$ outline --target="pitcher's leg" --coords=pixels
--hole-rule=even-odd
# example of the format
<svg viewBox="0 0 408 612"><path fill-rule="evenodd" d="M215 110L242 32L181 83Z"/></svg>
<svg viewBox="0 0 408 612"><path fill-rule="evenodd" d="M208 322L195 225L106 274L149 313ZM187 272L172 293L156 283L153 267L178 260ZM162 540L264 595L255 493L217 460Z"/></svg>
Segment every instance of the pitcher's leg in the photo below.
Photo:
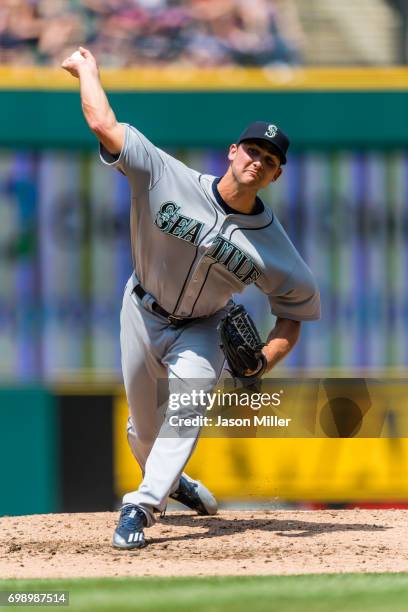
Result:
<svg viewBox="0 0 408 612"><path fill-rule="evenodd" d="M128 285L125 292L121 314L121 331L120 335L121 347L122 369L129 410L129 417L127 431L128 441L132 452L144 473L146 461L160 429L166 404L167 396L160 397L160 389L164 390L162 385L159 390L157 383L157 378L167 376L167 371L154 354L151 335L152 318L131 294Z"/></svg>
<svg viewBox="0 0 408 612"><path fill-rule="evenodd" d="M201 426L178 429L171 424L170 418L176 414L167 407L165 419L157 438L146 461L144 479L137 492L125 495L124 502L135 504L144 510L148 518L148 524L154 523L153 508L164 510L168 495L177 488L182 472L196 445ZM218 346L218 334L216 328L219 316L195 323L183 329L169 349L165 361L168 367L169 379L169 393L188 393L191 398L193 390L211 392L218 381L223 365L224 357ZM206 405L193 406L181 406L177 412L179 417L185 418L205 413Z"/></svg>
<svg viewBox="0 0 408 612"><path fill-rule="evenodd" d="M129 416L127 424L127 438L129 446L141 469L144 475L146 462L159 431L163 418L163 411L166 407L166 401L164 407L157 406L157 402L156 381L150 380L148 374L143 375L142 371L139 371L143 383L142 387L135 383L132 387L126 389L126 393L129 407ZM149 418L144 419L147 413Z"/></svg>

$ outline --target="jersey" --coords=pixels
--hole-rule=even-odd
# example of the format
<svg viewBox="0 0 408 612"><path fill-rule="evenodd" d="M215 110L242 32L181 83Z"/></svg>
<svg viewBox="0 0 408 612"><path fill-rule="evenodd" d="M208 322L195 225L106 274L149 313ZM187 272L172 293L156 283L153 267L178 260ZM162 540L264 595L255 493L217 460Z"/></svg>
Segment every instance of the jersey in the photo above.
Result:
<svg viewBox="0 0 408 612"><path fill-rule="evenodd" d="M261 207L261 213L249 215L237 213L227 214L217 199L217 177L197 172L155 146L134 127L126 124L124 145L119 156L113 157L101 145L100 154L103 162L123 172L128 179L131 191L131 203L130 218L132 253L136 277L144 289L168 312L179 317L193 318L208 317L225 307L234 293L240 293L251 284L255 284L269 299L272 313L276 316L300 321L318 319L320 315L320 302L318 288L310 270L294 246L276 217L268 207Z"/></svg>

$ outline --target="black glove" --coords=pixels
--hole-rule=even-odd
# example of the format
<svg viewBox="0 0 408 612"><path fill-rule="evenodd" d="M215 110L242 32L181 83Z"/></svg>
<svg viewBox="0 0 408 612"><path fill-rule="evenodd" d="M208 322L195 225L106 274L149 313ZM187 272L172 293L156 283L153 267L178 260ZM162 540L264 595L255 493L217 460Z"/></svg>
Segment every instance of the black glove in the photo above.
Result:
<svg viewBox="0 0 408 612"><path fill-rule="evenodd" d="M242 384L247 387L256 384L266 369L267 362L262 350L265 345L262 341L256 328L251 318L246 310L241 304L233 307L219 325L219 329L221 341L221 347L224 353L232 375L236 378L240 379Z"/></svg>

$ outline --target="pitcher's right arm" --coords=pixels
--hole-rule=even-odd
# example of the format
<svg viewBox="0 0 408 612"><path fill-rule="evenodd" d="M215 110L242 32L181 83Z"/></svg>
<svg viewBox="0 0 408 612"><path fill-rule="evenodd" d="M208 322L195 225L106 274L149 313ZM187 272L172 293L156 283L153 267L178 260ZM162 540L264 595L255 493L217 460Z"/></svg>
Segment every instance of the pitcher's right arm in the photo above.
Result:
<svg viewBox="0 0 408 612"><path fill-rule="evenodd" d="M119 155L122 150L125 138L125 126L118 122L101 84L98 67L95 59L91 52L83 47L79 47L79 52L67 58L62 64L62 68L80 80L80 93L83 113L89 127L109 153L113 155Z"/></svg>

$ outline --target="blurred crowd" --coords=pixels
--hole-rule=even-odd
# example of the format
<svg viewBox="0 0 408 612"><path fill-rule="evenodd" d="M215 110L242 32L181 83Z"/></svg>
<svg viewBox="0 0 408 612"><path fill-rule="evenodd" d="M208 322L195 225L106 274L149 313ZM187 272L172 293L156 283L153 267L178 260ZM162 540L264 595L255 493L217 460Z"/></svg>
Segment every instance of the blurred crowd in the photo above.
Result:
<svg viewBox="0 0 408 612"><path fill-rule="evenodd" d="M108 67L123 67L133 65L153 65L220 66L224 65L267 66L275 64L298 64L301 59L302 33L293 0L0 0L0 64L41 65L57 65L79 45L89 46L101 65Z"/></svg>

